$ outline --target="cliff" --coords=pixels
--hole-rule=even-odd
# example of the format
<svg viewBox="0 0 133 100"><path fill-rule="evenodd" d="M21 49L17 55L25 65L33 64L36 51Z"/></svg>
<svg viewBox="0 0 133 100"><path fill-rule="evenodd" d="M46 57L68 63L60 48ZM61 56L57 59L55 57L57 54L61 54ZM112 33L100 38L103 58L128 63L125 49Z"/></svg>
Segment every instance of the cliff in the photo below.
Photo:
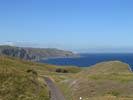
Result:
<svg viewBox="0 0 133 100"><path fill-rule="evenodd" d="M80 56L69 51L60 50L56 49L46 48L25 48L12 46L8 46L4 45L5 46L0 46L0 55L6 55L14 57L16 57L27 60L39 60L43 59L56 58L65 58L78 57Z"/></svg>

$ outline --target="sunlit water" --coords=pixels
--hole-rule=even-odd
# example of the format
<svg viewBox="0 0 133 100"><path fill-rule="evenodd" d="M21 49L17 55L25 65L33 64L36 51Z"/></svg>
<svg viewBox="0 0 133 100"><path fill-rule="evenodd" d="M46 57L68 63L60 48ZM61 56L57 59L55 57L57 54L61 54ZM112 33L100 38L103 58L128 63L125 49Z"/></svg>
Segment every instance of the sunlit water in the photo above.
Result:
<svg viewBox="0 0 133 100"><path fill-rule="evenodd" d="M88 67L97 63L105 61L114 61L116 60L124 62L130 65L133 70L133 54L82 54L80 58L64 58L52 59L44 60L40 61L40 62L52 64L59 65L68 66L72 66L70 65L75 66L84 67Z"/></svg>

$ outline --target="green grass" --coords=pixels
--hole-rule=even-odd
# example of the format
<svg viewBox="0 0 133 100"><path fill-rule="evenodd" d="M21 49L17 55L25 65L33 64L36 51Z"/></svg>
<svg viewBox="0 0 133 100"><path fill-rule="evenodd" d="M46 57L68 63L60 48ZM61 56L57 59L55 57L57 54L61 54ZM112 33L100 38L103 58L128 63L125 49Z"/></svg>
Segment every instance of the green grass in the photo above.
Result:
<svg viewBox="0 0 133 100"><path fill-rule="evenodd" d="M82 76L82 74L85 75L92 74L90 75L95 74L116 74L114 73L119 74L125 74L130 73L130 68L129 70L130 66L128 64L118 61L108 61L110 62L105 62L99 63L88 68L80 73Z"/></svg>
<svg viewBox="0 0 133 100"><path fill-rule="evenodd" d="M120 93L116 91L112 91L107 94L114 96L119 96L120 94Z"/></svg>
<svg viewBox="0 0 133 100"><path fill-rule="evenodd" d="M88 76L88 79L96 80L100 81L99 80L103 81L106 80L117 81L123 83L133 82L133 74L110 74L106 75L102 74L98 74L96 75L92 75Z"/></svg>
<svg viewBox="0 0 133 100"><path fill-rule="evenodd" d="M4 73L5 74L1 73L0 74L0 99L5 100L49 100L49 92L47 88L46 86L45 88L44 84L42 84L37 80L38 79L30 75L23 75L19 74L18 76L18 74L16 75L12 73L8 74Z"/></svg>
<svg viewBox="0 0 133 100"><path fill-rule="evenodd" d="M66 67L61 66L63 67L48 64L44 64L35 62L27 61L12 57L6 56L0 56L0 100L50 100L49 90L45 83L43 79L41 79L41 76L45 76L50 77L54 81L58 83L68 78L69 78L69 74L77 73L81 71L81 68L76 67L72 66ZM55 72L57 68L64 69L68 71L70 73L57 73ZM29 70L31 70L37 73L37 75L31 72L26 72Z"/></svg>
<svg viewBox="0 0 133 100"><path fill-rule="evenodd" d="M50 100L49 91L49 90L44 81L41 77L44 76L51 78L58 85L59 85L65 95L66 99L67 100L78 100L80 96L83 97L83 100L133 100L133 88L132 90L133 84L133 75L130 71L129 69L129 65L118 61L105 62L97 64L89 68L81 68L73 66L58 66L27 61L16 58L5 56L0 56L0 100ZM59 68L68 71L68 73L57 73L55 70ZM26 71L30 70L34 71L38 74L36 75L31 72L29 73Z"/></svg>
<svg viewBox="0 0 133 100"><path fill-rule="evenodd" d="M63 89L66 93L66 97L69 92L66 92L65 86L66 87L71 86L70 90L72 95L73 100L78 100L80 96L83 97L83 100L132 100L133 98L133 94L132 96L133 88L132 90L133 84L133 74L130 72L129 65L121 62L119 61L111 61L109 62L104 62L96 64L89 68L86 68L82 71L77 74L74 75L70 78L74 80L73 81L65 84L68 86L63 85ZM72 82L75 81L75 84Z"/></svg>
<svg viewBox="0 0 133 100"><path fill-rule="evenodd" d="M37 76L31 73L27 73L27 70L31 69L35 69L25 63L22 62L24 61L14 58L10 57L0 56L0 100L49 100L49 91L47 87L46 87L44 83L43 83L38 80L39 76Z"/></svg>

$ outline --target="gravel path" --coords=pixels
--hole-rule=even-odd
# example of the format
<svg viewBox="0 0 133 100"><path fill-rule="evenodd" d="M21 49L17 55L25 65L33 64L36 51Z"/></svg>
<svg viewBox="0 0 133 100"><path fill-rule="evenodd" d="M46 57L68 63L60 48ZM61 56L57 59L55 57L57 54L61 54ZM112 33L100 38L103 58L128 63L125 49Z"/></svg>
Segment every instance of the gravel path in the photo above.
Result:
<svg viewBox="0 0 133 100"><path fill-rule="evenodd" d="M53 82L52 81L50 78L46 77L44 77L44 79L48 86L50 90L51 99L49 100L65 100L65 98L59 87Z"/></svg>

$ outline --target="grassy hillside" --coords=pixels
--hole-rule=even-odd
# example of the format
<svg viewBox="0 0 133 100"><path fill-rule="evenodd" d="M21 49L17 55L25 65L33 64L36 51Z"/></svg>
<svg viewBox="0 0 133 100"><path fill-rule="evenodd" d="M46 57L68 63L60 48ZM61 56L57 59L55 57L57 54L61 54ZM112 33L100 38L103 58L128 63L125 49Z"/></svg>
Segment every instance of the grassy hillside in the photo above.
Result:
<svg viewBox="0 0 133 100"><path fill-rule="evenodd" d="M44 85L44 82L40 81L38 75L32 73L28 73L27 71L32 68L29 66L30 62L29 64L23 63L24 62L18 59L12 58L10 57L0 56L0 100L49 100L49 92L48 88Z"/></svg>
<svg viewBox="0 0 133 100"><path fill-rule="evenodd" d="M44 81L42 78L42 76L47 76L53 78L54 81L61 81L62 79L60 76L64 73L64 76L67 76L64 72L64 70L68 73L76 73L80 71L82 69L75 67L61 67L47 64L43 64L29 61L22 60L17 58L6 56L0 56L0 100L50 100L49 91L49 90ZM59 73L58 71L59 69Z"/></svg>
<svg viewBox="0 0 133 100"><path fill-rule="evenodd" d="M82 74L88 74L86 75L91 74L110 74L115 73L119 74L130 73L130 66L128 64L118 61L110 61L108 62L102 62L97 64L90 67L86 70L81 73Z"/></svg>
<svg viewBox="0 0 133 100"><path fill-rule="evenodd" d="M81 72L73 76L71 79L64 81L64 84L62 84L62 90L63 88L66 93L66 97L69 99L67 100L78 100L80 96L81 98L82 96L83 100L133 100L133 93L132 95L133 89L133 75L130 71L129 65L121 62L119 61L112 61L110 62L103 62L95 65L89 68L87 68ZM67 87L67 89L65 88L63 87Z"/></svg>
<svg viewBox="0 0 133 100"><path fill-rule="evenodd" d="M133 75L130 71L130 69L129 65L119 61L115 61L105 62L99 63L88 68L82 68L71 66L68 67L58 66L47 64L38 63L29 61L21 60L16 58L5 56L0 56L0 100L50 100L49 90L44 81L42 77L46 76L51 78L53 81L59 85L65 95L66 99L67 100L79 100L79 96L80 97L84 98L81 100L133 100Z"/></svg>

